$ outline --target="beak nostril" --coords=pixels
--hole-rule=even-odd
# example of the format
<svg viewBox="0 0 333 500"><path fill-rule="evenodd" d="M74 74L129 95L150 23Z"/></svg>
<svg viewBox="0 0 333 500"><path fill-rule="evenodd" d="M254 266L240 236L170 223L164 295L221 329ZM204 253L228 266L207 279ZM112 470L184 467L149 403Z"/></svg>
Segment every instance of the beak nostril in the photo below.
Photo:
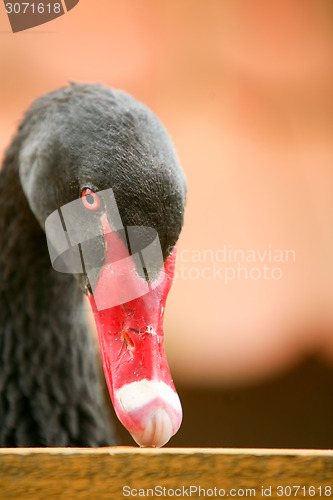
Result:
<svg viewBox="0 0 333 500"><path fill-rule="evenodd" d="M128 350L132 350L135 348L135 344L133 340L129 334L126 330L123 330L121 334L121 339L124 343L125 345Z"/></svg>

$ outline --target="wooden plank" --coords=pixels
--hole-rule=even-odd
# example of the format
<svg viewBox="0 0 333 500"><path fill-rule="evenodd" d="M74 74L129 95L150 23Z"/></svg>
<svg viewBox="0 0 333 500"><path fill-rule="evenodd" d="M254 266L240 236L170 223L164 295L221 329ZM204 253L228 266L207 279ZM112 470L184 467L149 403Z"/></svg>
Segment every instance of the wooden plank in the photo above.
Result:
<svg viewBox="0 0 333 500"><path fill-rule="evenodd" d="M271 498L298 497L332 497L333 483L333 452L328 450L294 450L175 448L154 449L150 448L115 447L92 449L66 448L34 448L0 449L0 499L90 499L99 500L103 499L146 498L156 497L167 498L172 496L197 499L206 497L219 498L223 496Z"/></svg>

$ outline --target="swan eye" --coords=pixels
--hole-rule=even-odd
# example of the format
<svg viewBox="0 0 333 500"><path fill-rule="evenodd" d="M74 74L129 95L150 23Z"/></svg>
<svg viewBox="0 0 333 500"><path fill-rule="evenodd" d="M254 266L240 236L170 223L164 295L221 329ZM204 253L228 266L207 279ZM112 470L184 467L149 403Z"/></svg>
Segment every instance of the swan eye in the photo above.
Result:
<svg viewBox="0 0 333 500"><path fill-rule="evenodd" d="M96 210L99 208L100 204L100 200L98 196L95 192L88 188L85 188L83 191L81 196L82 198L83 205L90 210Z"/></svg>

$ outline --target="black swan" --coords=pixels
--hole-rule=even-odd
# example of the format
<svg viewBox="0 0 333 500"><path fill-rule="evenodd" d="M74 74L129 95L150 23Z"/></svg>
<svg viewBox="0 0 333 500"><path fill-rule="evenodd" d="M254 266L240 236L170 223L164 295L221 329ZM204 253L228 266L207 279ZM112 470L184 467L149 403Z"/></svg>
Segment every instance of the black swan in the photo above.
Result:
<svg viewBox="0 0 333 500"><path fill-rule="evenodd" d="M96 322L105 376L116 414L141 446L163 446L179 428L182 417L181 406L170 375L163 347L163 316L166 297L172 282L176 245L183 223L186 188L186 180L167 132L152 112L126 93L96 84L73 84L36 99L26 114L6 154L0 176L0 443L2 447L52 446L103 446L116 444L96 355L95 342L87 326L82 290L89 298ZM150 249L159 249L161 257L147 264ZM63 237L68 244L67 249L59 249ZM74 217L67 217L69 209L75 205Z"/></svg>

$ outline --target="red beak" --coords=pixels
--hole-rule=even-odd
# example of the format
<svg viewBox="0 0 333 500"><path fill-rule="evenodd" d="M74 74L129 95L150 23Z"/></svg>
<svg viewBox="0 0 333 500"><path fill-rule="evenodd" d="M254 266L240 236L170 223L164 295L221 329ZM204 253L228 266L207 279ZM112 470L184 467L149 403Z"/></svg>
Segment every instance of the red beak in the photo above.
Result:
<svg viewBox="0 0 333 500"><path fill-rule="evenodd" d="M176 252L175 248L166 261L160 273L154 282L149 283L137 273L134 257L130 256L123 242L110 228L105 217L103 221L106 252L105 264L100 272L98 281L93 293L89 298L94 315L97 328L105 376L115 411L119 419L131 434L137 443L142 446L163 446L179 429L182 418L182 408L171 377L164 349L163 318L166 299L173 280ZM112 248L113 255L118 255L118 261L108 258ZM114 307L104 308L107 303L118 303ZM132 300L125 300L131 296L137 296ZM126 299L122 302L118 297Z"/></svg>

